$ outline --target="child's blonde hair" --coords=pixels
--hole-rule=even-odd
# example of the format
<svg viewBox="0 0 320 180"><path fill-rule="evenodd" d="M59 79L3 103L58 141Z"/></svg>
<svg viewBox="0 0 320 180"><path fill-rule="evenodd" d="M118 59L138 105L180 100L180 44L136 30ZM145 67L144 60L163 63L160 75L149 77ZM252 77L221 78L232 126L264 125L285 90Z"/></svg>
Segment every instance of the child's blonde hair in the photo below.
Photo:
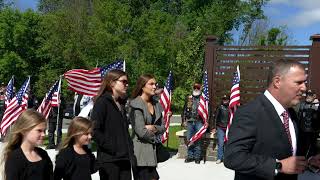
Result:
<svg viewBox="0 0 320 180"><path fill-rule="evenodd" d="M93 122L85 118L81 117L75 117L71 122L68 129L67 135L62 146L62 148L65 148L69 146L74 144L75 142L76 137L85 133L89 132L89 131L93 126Z"/></svg>
<svg viewBox="0 0 320 180"><path fill-rule="evenodd" d="M46 120L44 116L35 110L33 109L27 109L27 110L20 114L20 115L14 124L10 132L6 137L5 140L6 138L7 143L3 151L3 157L2 161L3 165L2 167L4 168L9 155L14 150L20 147L22 143L24 135L28 132L30 131L38 125L42 123L46 123ZM5 173L3 173L4 177L5 180Z"/></svg>

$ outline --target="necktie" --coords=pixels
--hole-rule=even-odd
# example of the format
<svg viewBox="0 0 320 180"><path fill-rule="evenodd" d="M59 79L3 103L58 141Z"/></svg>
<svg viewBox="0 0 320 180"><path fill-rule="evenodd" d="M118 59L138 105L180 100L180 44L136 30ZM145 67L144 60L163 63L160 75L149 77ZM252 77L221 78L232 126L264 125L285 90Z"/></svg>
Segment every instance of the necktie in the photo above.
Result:
<svg viewBox="0 0 320 180"><path fill-rule="evenodd" d="M290 135L289 124L289 115L287 111L285 111L282 113L283 119L283 124L289 140L291 146L291 150L293 150L292 146L291 133Z"/></svg>

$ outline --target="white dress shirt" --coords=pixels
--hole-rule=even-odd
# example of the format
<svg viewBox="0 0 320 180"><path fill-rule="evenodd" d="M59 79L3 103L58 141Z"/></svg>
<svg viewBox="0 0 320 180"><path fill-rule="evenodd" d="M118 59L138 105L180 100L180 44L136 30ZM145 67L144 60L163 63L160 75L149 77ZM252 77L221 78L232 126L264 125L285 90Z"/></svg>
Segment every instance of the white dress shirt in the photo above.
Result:
<svg viewBox="0 0 320 180"><path fill-rule="evenodd" d="M287 110L272 96L268 90L267 89L264 93L264 94L267 98L273 105L276 111L282 122L282 123L284 122L282 114L282 113ZM293 150L293 155L296 155L297 145L296 134L294 126L289 114L289 129L291 137L292 146Z"/></svg>

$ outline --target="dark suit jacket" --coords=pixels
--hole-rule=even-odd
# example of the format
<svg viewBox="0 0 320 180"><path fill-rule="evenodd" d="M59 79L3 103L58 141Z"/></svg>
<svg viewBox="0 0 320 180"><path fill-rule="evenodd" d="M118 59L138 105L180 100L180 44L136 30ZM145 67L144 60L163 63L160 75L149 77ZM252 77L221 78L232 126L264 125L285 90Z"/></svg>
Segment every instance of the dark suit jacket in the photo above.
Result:
<svg viewBox="0 0 320 180"><path fill-rule="evenodd" d="M236 112L228 136L228 141L226 144L224 158L224 163L226 167L235 170L235 180L295 180L297 179L297 175L287 175L279 173L276 177L275 174L276 159L280 160L291 156L291 146L281 120L271 102L262 94L257 97L254 101L240 107ZM298 137L298 130L296 123L297 117L293 109L289 109L290 116L295 126L296 136Z"/></svg>

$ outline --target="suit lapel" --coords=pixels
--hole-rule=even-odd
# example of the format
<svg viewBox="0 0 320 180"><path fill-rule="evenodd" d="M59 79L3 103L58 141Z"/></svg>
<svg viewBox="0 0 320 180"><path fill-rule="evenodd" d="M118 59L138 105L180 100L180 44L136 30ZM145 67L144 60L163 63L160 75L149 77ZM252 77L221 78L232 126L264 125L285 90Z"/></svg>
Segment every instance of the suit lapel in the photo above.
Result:
<svg viewBox="0 0 320 180"><path fill-rule="evenodd" d="M267 99L265 95L262 95L261 97L263 105L268 115L269 113L270 117L270 122L271 120L274 126L277 130L278 133L279 131L279 138L281 138L281 141L286 142L285 145L287 150L291 153L291 145L289 141L288 137L283 124L279 116L272 103ZM295 128L296 130L296 127Z"/></svg>

